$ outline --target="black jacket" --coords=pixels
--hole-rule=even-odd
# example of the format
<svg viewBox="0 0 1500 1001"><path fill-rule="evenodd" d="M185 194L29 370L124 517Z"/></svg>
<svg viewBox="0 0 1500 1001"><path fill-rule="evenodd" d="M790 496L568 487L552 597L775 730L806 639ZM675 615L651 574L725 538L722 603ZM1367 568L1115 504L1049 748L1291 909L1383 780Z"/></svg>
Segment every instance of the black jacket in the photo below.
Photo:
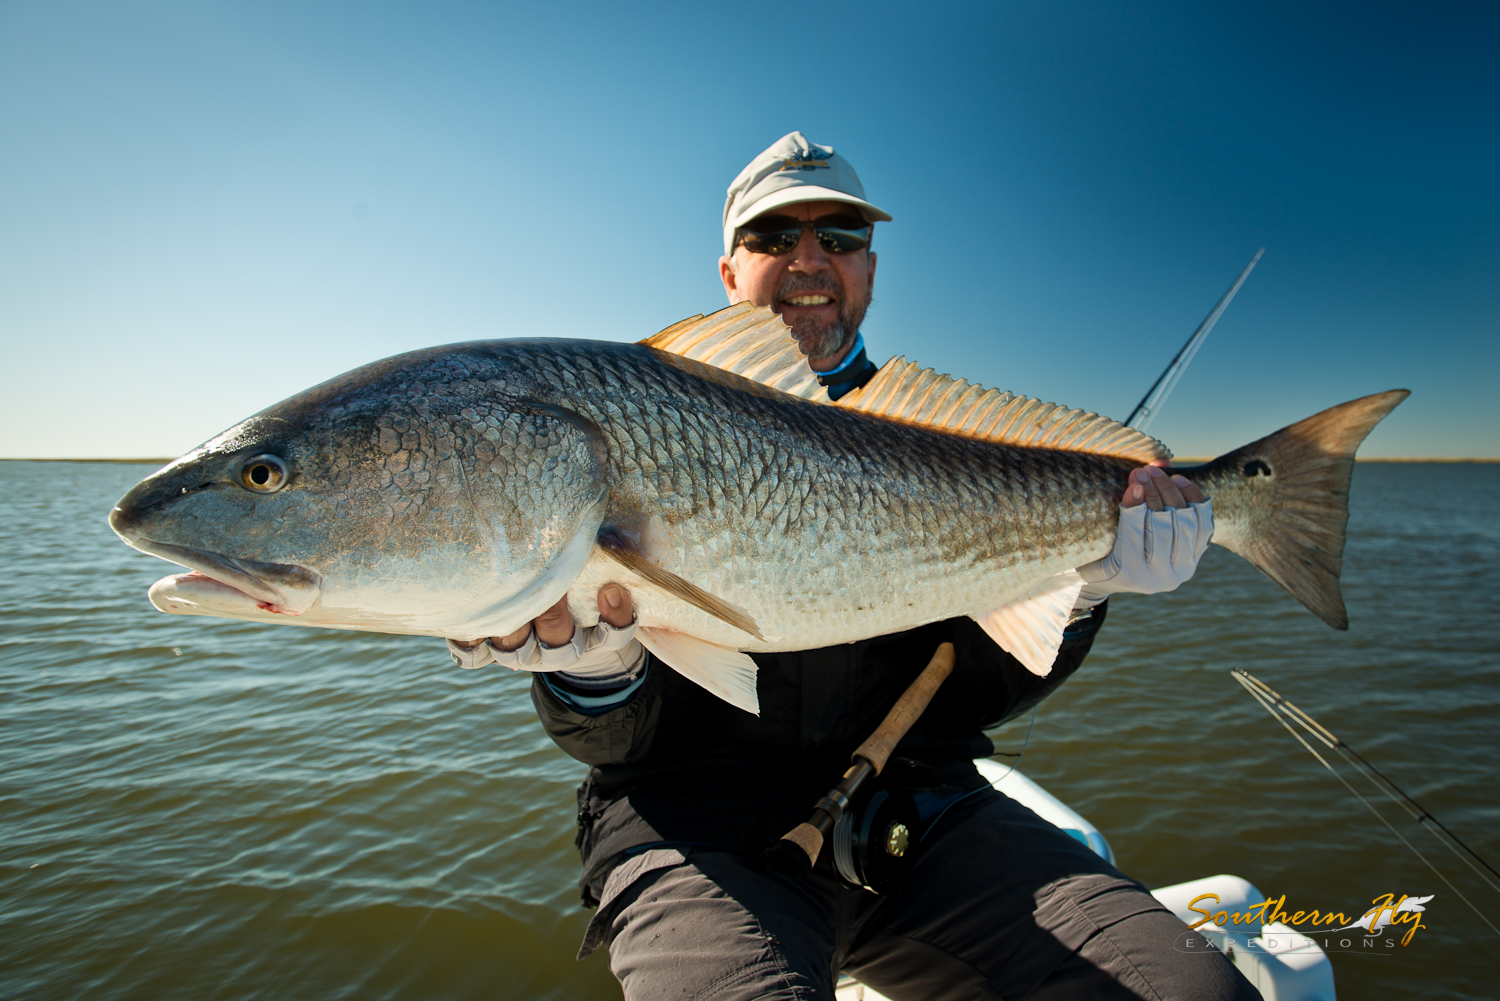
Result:
<svg viewBox="0 0 1500 1001"><path fill-rule="evenodd" d="M1087 618L1070 627L1049 676L1038 678L997 647L970 618L951 619L897 634L811 651L752 655L758 666L759 717L733 707L653 659L642 684L626 703L595 716L571 708L537 677L531 695L547 732L565 752L592 767L579 793L579 834L585 902L593 901L612 865L635 852L659 845L713 846L757 857L768 844L808 817L813 805L848 766L852 751L869 735L944 640L955 643L955 669L895 753L931 765L939 786L963 791L983 785L972 760L994 752L983 730L1025 713L1068 678L1086 657L1106 610L1102 604Z"/></svg>

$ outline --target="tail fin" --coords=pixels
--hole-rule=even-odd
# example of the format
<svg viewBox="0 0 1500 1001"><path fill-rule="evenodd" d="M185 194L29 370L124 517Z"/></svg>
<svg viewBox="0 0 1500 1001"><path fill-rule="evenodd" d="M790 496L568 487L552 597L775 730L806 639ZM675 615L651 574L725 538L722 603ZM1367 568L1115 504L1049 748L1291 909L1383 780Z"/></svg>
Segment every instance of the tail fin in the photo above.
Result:
<svg viewBox="0 0 1500 1001"><path fill-rule="evenodd" d="M1348 629L1348 620L1339 585L1348 516L1348 492L1357 448L1375 425L1409 395L1408 390L1393 390L1337 405L1185 473L1214 497L1216 531L1213 541L1246 558L1334 629Z"/></svg>

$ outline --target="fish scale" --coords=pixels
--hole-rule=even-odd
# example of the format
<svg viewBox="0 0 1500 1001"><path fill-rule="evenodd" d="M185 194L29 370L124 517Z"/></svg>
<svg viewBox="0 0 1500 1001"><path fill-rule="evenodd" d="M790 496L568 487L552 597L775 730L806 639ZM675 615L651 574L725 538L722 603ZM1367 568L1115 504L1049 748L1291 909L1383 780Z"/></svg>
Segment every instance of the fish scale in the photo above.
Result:
<svg viewBox="0 0 1500 1001"><path fill-rule="evenodd" d="M534 367L556 381L528 389L529 394L579 414L602 430L611 494L608 524L655 514L644 552L711 593L753 611L765 637L758 641L673 596L650 589L602 553L589 561L574 589L573 611L584 625L598 619L592 596L598 585L613 581L633 585L641 623L665 623L713 642L748 650L794 649L841 642L1003 604L1047 576L1107 554L1113 542L1118 498L1131 463L1106 457L1047 451L1028 453L767 394L759 386L705 381L635 345L593 343L567 347L547 346L547 364ZM605 405L597 393L575 393L573 387L608 384L616 372L624 385ZM840 579L839 586L805 587L807 577ZM529 352L516 352L509 363L524 368L533 360ZM904 582L887 601L893 577ZM751 580L758 594L742 591Z"/></svg>
<svg viewBox="0 0 1500 1001"><path fill-rule="evenodd" d="M709 648L732 652L809 649L884 634L959 615L975 615L1002 645L1040 616L1057 636L1077 588L1059 599L1067 572L1111 552L1128 471L1162 451L1157 442L1098 416L989 391L897 361L838 406L819 399L779 319L749 323L735 306L736 326L679 325L643 344L539 339L475 342L417 351L357 369L257 414L144 480L115 507L110 524L129 543L195 570L154 585L151 600L164 610L286 623L471 639L514 632L566 593L578 622L594 623L596 589L612 581L631 588L643 639L673 645L679 668ZM1246 556L1333 625L1343 625L1337 578L1353 449L1405 393L1397 391L1344 404L1185 474L1214 496L1220 541ZM785 391L713 366L720 328L742 338L773 338L734 354ZM285 467L286 478L268 489L243 478L252 461ZM697 358L679 353L663 340L674 331L692 340ZM1044 672L1051 661L1036 653L1026 666ZM715 667L691 676L712 687Z"/></svg>

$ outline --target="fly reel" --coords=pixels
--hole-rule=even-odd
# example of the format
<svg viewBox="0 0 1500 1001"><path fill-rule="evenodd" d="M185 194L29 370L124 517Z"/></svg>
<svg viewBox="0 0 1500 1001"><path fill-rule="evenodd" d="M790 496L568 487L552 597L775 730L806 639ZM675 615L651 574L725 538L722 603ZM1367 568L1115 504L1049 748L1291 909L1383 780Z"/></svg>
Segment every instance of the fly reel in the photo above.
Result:
<svg viewBox="0 0 1500 1001"><path fill-rule="evenodd" d="M911 874L918 852L918 813L911 795L905 791L877 787L863 803L846 810L838 820L831 835L834 866L839 876L847 885L863 888L877 894L889 893L899 888Z"/></svg>

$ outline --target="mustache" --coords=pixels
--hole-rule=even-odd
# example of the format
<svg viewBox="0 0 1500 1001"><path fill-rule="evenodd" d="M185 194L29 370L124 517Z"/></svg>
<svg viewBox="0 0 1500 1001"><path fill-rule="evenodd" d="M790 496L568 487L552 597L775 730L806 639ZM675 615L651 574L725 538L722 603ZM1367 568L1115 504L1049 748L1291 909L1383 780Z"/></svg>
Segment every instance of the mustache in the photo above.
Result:
<svg viewBox="0 0 1500 1001"><path fill-rule="evenodd" d="M817 294L826 295L834 299L838 309L838 316L829 322L803 321L793 326L793 334L803 354L811 360L820 360L835 354L853 339L864 317L868 303L851 299L846 293L837 274L825 271L810 274L800 273L790 275L777 286L775 303L796 295Z"/></svg>
<svg viewBox="0 0 1500 1001"><path fill-rule="evenodd" d="M790 276L777 287L776 296L778 301L798 294L826 294L843 302L848 301L841 286L835 277L825 274L795 274Z"/></svg>

